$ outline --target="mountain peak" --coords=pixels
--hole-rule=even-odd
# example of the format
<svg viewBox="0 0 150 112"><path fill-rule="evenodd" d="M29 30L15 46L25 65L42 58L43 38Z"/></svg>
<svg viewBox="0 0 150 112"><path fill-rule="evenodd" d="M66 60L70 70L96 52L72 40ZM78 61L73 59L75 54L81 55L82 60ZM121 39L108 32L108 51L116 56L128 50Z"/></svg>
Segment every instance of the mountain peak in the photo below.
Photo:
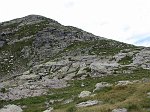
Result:
<svg viewBox="0 0 150 112"><path fill-rule="evenodd" d="M28 24L32 24L39 23L43 21L46 21L50 23L58 23L58 22L52 19L44 17L44 16L32 14L30 15L29 15L19 18L14 19L9 21L3 22L0 24L0 26L8 26L14 24L21 24L21 26L24 25Z"/></svg>
<svg viewBox="0 0 150 112"><path fill-rule="evenodd" d="M48 19L45 17L40 15L30 14L32 15L28 15L24 17L21 18L24 19L29 20L27 19L35 20L39 20Z"/></svg>

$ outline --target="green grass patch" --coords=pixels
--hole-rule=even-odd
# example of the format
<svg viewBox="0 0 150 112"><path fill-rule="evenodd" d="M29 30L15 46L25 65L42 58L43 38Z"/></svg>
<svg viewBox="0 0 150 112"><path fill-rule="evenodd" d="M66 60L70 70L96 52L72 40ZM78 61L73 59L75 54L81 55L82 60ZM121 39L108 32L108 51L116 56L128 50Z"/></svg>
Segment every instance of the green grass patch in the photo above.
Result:
<svg viewBox="0 0 150 112"><path fill-rule="evenodd" d="M128 65L132 63L133 62L132 58L134 57L131 56L126 56L117 62L122 65Z"/></svg>

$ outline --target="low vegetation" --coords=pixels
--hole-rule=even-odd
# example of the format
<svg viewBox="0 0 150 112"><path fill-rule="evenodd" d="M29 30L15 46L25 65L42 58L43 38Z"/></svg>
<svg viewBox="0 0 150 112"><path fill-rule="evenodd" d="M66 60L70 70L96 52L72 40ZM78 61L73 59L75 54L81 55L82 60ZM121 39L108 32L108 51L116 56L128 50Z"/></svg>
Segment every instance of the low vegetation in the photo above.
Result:
<svg viewBox="0 0 150 112"><path fill-rule="evenodd" d="M120 60L119 61L118 63L122 65L128 65L132 63L133 62L132 59L134 57L130 56L126 56Z"/></svg>

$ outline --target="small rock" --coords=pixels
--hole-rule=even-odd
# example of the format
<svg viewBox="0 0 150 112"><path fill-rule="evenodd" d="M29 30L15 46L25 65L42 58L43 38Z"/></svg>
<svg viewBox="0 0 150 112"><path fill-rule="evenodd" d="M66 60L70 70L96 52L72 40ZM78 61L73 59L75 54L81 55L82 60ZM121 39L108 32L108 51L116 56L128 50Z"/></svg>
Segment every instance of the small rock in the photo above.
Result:
<svg viewBox="0 0 150 112"><path fill-rule="evenodd" d="M112 112L127 112L127 109L125 108L121 108L123 109L113 109Z"/></svg>
<svg viewBox="0 0 150 112"><path fill-rule="evenodd" d="M94 101L90 100L89 101L83 102L80 103L75 106L80 107L84 107L96 105L99 103L103 103L101 102L100 102L97 100L92 100Z"/></svg>
<svg viewBox="0 0 150 112"><path fill-rule="evenodd" d="M15 57L11 55L10 58L14 58Z"/></svg>
<svg viewBox="0 0 150 112"><path fill-rule="evenodd" d="M4 61L8 61L8 59L4 59Z"/></svg>
<svg viewBox="0 0 150 112"><path fill-rule="evenodd" d="M82 91L79 95L78 97L81 98L83 98L88 96L92 93L89 91Z"/></svg>
<svg viewBox="0 0 150 112"><path fill-rule="evenodd" d="M83 82L82 81L81 87L84 87L85 86Z"/></svg>
<svg viewBox="0 0 150 112"><path fill-rule="evenodd" d="M13 105L6 105L8 106L4 106L4 108L0 109L0 112L22 112L23 111L19 106Z"/></svg>

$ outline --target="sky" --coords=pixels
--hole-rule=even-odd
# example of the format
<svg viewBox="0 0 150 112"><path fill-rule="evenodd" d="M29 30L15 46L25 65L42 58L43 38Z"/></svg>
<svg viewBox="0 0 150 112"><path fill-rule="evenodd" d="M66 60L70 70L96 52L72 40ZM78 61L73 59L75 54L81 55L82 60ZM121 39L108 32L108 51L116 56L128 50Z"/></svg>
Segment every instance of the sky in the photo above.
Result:
<svg viewBox="0 0 150 112"><path fill-rule="evenodd" d="M150 5L150 0L1 0L0 3L1 3L0 10L0 22L2 22L17 18L18 18L32 14L41 15L55 20L64 25L74 26L80 28L84 30L92 33L98 36L106 37L107 38L112 39L131 44L142 46L149 46L150 48L150 8L149 3Z"/></svg>

